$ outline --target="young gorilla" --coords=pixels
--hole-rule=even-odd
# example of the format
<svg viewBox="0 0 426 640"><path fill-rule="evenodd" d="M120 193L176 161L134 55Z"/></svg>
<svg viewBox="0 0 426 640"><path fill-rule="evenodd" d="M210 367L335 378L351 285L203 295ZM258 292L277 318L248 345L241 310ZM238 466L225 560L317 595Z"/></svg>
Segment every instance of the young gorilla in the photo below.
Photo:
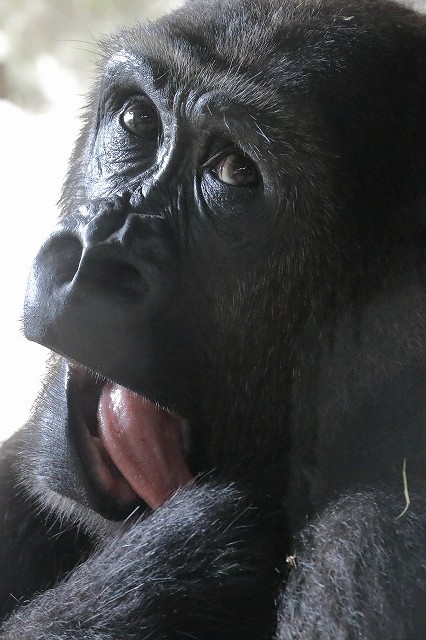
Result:
<svg viewBox="0 0 426 640"><path fill-rule="evenodd" d="M29 283L25 309L25 335L57 352L30 424L2 447L0 569L3 639L85 640L197 638L201 640L300 639L414 640L426 637L425 589L425 387L426 25L424 17L382 0L195 0L156 23L121 33L106 43L102 77L93 94L65 187L61 221L37 256Z"/></svg>

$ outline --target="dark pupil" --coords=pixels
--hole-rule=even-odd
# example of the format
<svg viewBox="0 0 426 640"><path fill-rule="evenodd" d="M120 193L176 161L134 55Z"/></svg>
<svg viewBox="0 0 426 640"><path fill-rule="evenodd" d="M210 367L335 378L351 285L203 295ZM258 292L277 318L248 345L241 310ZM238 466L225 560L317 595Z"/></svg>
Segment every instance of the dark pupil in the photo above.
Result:
<svg viewBox="0 0 426 640"><path fill-rule="evenodd" d="M129 108L124 112L123 121L125 127L133 133L138 134L142 134L150 131L156 127L157 121L154 111L147 106L136 106L136 105Z"/></svg>
<svg viewBox="0 0 426 640"><path fill-rule="evenodd" d="M233 167L233 172L235 173L242 174L243 178L245 176L250 177L253 173L253 166L243 158L238 158L234 160Z"/></svg>
<svg viewBox="0 0 426 640"><path fill-rule="evenodd" d="M256 176L256 172L252 163L248 160L242 156L233 156L231 159L230 168L231 172L235 179L239 184L246 184L252 182Z"/></svg>

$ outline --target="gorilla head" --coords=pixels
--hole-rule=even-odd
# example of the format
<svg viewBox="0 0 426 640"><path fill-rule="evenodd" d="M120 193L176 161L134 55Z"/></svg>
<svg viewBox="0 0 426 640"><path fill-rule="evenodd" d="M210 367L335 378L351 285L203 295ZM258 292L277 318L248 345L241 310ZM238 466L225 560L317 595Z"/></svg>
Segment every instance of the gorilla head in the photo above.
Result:
<svg viewBox="0 0 426 640"><path fill-rule="evenodd" d="M385 2L305 3L272 0L193 2L151 25L122 32L105 44L102 78L94 89L64 191L62 219L37 256L29 283L25 309L25 334L61 355L53 367L50 400L38 409L44 425L34 443L35 477L49 487L51 501L60 493L113 518L125 517L139 502L155 507L198 474L242 481L298 506L290 513L310 514L335 486L352 482L362 463L370 480L383 466L394 474L412 444L405 436L383 437L398 404L385 381L394 380L417 367L424 320L421 296L424 261L425 85L418 80L426 61L424 30L414 14ZM363 449L376 446L375 465L370 465Z"/></svg>

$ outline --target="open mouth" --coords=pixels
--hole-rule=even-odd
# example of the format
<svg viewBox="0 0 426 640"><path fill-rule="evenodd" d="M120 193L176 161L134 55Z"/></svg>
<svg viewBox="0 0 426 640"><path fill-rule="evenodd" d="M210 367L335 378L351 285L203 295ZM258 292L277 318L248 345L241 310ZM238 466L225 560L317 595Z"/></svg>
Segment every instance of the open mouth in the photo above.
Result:
<svg viewBox="0 0 426 640"><path fill-rule="evenodd" d="M77 434L72 434L79 453L89 473L103 493L109 496L112 501L121 505L132 505L142 500L152 508L160 507L178 488L190 483L193 477L186 462L189 446L189 428L186 420L159 406L147 398L113 382L107 381L77 364L69 364L68 375L69 398L73 429L77 425Z"/></svg>

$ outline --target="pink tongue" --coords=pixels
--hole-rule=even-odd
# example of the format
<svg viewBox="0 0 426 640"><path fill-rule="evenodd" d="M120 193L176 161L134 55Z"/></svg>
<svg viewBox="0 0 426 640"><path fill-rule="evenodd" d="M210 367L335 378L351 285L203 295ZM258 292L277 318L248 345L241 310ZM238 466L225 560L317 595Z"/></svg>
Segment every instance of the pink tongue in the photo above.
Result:
<svg viewBox="0 0 426 640"><path fill-rule="evenodd" d="M104 446L115 465L139 497L153 508L157 508L180 487L189 483L192 477L184 459L182 449L182 420L159 408L152 402L116 384L104 386L101 393L98 412L99 432Z"/></svg>

